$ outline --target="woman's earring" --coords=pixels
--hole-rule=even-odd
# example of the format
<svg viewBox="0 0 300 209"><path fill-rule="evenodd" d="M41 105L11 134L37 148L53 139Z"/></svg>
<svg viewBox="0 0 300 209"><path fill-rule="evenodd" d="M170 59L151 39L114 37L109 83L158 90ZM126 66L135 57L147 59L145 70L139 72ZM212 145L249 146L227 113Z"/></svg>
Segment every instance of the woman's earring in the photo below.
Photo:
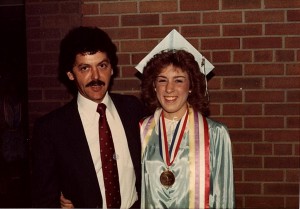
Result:
<svg viewBox="0 0 300 209"><path fill-rule="evenodd" d="M155 93L156 92L156 88L154 88Z"/></svg>
<svg viewBox="0 0 300 209"><path fill-rule="evenodd" d="M191 94L191 92L193 91L189 90L189 94Z"/></svg>

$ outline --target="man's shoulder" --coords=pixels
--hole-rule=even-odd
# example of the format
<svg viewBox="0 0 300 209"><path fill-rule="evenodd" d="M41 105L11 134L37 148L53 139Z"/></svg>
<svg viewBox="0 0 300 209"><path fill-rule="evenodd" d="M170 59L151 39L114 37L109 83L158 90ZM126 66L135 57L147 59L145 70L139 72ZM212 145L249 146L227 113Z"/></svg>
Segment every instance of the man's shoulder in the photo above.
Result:
<svg viewBox="0 0 300 209"><path fill-rule="evenodd" d="M68 117L67 116L67 115L72 114L75 112L73 111L77 109L77 105L76 100L73 100L61 106L40 117L37 121L49 121L62 120Z"/></svg>

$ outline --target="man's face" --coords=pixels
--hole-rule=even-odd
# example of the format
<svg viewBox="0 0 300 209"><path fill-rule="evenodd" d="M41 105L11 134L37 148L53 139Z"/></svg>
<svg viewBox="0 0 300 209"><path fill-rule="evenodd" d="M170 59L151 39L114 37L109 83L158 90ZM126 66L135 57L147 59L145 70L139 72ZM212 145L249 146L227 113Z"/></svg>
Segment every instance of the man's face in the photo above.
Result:
<svg viewBox="0 0 300 209"><path fill-rule="evenodd" d="M74 80L81 95L97 103L101 103L108 89L109 84L111 77L113 74L113 70L111 67L110 61L105 53L101 52L98 52L94 54L77 54L74 65L72 71L67 72L67 75L70 80Z"/></svg>

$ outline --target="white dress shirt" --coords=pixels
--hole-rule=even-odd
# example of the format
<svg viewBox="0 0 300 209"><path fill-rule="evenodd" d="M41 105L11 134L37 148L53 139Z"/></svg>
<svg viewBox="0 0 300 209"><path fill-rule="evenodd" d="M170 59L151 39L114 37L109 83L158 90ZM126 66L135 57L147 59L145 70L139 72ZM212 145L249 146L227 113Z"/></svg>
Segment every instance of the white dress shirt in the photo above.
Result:
<svg viewBox="0 0 300 209"><path fill-rule="evenodd" d="M115 149L116 153L118 171L119 175L120 188L121 196L121 208L130 208L133 204L138 198L137 193L135 186L136 178L132 161L129 150L125 132L123 125L116 109L109 95L108 96L107 92L102 102L107 106L106 111L106 115L111 131ZM98 104L84 97L78 92L77 104L78 102L78 109L82 122L90 151L92 157L100 188L102 196L103 204L103 208L107 208L106 203L105 193L100 152L99 136L98 127L98 123L100 115L97 111Z"/></svg>

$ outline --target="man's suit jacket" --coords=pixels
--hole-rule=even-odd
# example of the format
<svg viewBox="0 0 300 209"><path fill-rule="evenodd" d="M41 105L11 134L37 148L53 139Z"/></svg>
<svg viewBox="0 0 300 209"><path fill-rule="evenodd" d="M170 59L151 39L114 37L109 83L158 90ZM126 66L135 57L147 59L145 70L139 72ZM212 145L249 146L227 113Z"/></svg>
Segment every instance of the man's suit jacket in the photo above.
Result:
<svg viewBox="0 0 300 209"><path fill-rule="evenodd" d="M59 199L61 191L66 198L72 200L75 207L88 208L102 207L102 198L95 170L81 121L77 106L77 100L73 99L70 103L48 114L37 121L34 129L32 143L32 183L33 207L60 207ZM141 147L139 133L139 120L143 117L144 111L143 107L139 100L135 97L115 94L110 94L111 97L123 124L128 142L128 144L136 175L136 186L140 201L140 189L141 173L140 154ZM139 201L133 206L139 207Z"/></svg>

